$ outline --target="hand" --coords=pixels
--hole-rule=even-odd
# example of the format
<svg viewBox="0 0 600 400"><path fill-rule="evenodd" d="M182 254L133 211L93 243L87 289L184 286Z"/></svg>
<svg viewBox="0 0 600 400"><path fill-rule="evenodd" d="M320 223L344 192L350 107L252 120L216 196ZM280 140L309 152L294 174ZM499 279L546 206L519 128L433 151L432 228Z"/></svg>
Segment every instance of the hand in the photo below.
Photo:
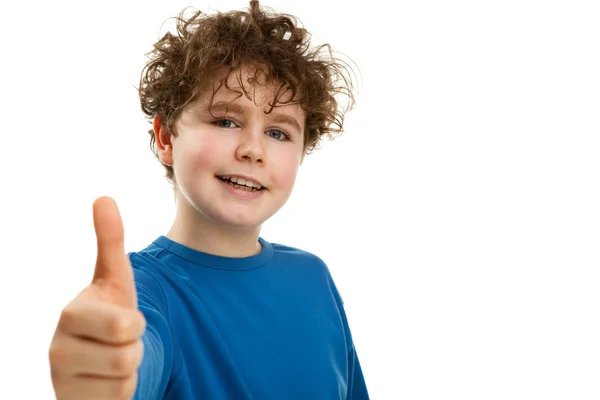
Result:
<svg viewBox="0 0 600 400"><path fill-rule="evenodd" d="M120 214L115 201L108 197L101 197L94 202L93 211L98 250L94 275L91 284L84 289L62 311L49 351L52 382L57 400L130 399L134 395L137 384L137 371L143 355L142 335L146 325L145 319L137 307L137 297L131 264L124 250L124 230Z"/></svg>

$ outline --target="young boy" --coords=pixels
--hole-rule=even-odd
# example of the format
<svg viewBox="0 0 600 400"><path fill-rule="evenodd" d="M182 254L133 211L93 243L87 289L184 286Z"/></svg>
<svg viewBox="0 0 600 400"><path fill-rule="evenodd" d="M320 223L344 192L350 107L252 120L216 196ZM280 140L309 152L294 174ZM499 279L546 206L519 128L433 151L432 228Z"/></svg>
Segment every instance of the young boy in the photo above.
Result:
<svg viewBox="0 0 600 400"><path fill-rule="evenodd" d="M322 135L341 132L344 113L335 96L342 94L353 104L352 84L344 64L331 56L327 46L311 50L308 33L299 27L293 17L266 12L253 0L249 11L212 15L197 14L187 20L180 16L176 34L167 34L156 44L143 73L139 90L142 108L152 122L151 145L175 190L177 213L170 231L140 251L125 255L123 225L115 202L103 196L94 202L94 222L98 244L98 256L93 281L63 310L49 352L53 385L58 399L303 399L368 399L367 390L340 296L325 264L315 255L290 247L268 242L259 236L261 225L284 205L290 195L304 154L315 148Z"/></svg>

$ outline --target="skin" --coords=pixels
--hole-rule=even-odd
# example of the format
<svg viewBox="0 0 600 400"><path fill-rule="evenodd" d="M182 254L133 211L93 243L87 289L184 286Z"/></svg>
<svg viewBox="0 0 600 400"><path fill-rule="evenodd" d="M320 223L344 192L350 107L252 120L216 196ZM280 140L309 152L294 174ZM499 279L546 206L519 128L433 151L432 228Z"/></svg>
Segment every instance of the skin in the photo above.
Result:
<svg viewBox="0 0 600 400"><path fill-rule="evenodd" d="M255 254L261 249L258 240L261 225L281 208L291 195L304 152L303 134L306 115L299 105L284 105L276 108L268 115L268 100L272 100L274 85L255 87L255 101L237 95L234 91L223 89L217 92L212 105L232 103L228 113L217 108L211 116L208 110L210 98L205 96L186 106L176 125L177 136L171 134L158 117L154 118L154 128L159 157L162 162L173 167L177 184L177 211L173 225L166 236L189 247L208 253L231 257L243 257ZM224 190L217 175L232 175L239 174L255 178L265 187L260 198L250 200L237 197ZM228 85L234 90L241 88L234 74L228 77ZM245 82L252 70L243 70Z"/></svg>
<svg viewBox="0 0 600 400"><path fill-rule="evenodd" d="M146 323L144 316L137 308L137 299L132 268L124 250L124 234L122 220L115 202L111 198L101 197L95 201L93 207L94 223L97 239L98 254L92 283L85 288L63 309L49 349L49 357L52 381L57 400L86 399L130 399L134 394L137 383L137 369L141 362L143 353L142 336Z"/></svg>
<svg viewBox="0 0 600 400"><path fill-rule="evenodd" d="M213 119L207 110L208 99L202 97L186 106L176 126L177 135L170 134L157 116L153 121L161 162L173 166L177 185L177 210L175 220L166 237L198 250L227 257L246 257L260 252L258 237L262 224L283 206L291 194L304 153L303 131L306 115L299 105L287 105L276 108L271 114L266 114L269 100L273 98L274 84L255 88L253 101L243 96L236 99L235 92L220 90L212 103L232 103L227 115L223 110L215 110ZM63 309L49 349L51 377L57 400L132 399L137 385L137 371L143 357L142 336L146 326L145 318L137 307L137 298L132 267L124 249L124 227L117 205L112 198L100 197L92 204L98 252L92 283L85 288ZM232 193L216 175L249 175L266 187L256 199ZM239 86L234 76L230 76L229 86L233 89ZM252 70L242 70L242 77L247 78Z"/></svg>

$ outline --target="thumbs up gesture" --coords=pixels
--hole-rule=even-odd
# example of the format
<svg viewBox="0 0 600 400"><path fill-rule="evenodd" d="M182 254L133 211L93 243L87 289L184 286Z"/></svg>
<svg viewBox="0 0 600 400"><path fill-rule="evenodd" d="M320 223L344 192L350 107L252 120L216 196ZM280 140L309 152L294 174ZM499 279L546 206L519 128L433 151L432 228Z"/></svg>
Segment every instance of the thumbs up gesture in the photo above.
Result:
<svg viewBox="0 0 600 400"><path fill-rule="evenodd" d="M116 204L111 198L101 197L94 202L93 211L98 250L94 274L91 284L82 290L62 311L49 351L52 383L58 400L81 399L132 399L137 385L137 370L141 362L143 351L141 337L144 331L146 322L142 314L137 308L137 298L132 268L124 249L124 232L122 220Z"/></svg>

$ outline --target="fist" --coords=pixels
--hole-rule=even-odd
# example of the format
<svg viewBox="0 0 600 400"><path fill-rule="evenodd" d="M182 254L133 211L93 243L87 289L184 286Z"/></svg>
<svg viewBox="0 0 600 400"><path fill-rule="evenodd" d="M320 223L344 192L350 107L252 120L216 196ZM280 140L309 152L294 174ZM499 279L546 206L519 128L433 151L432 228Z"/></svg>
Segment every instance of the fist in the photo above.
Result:
<svg viewBox="0 0 600 400"><path fill-rule="evenodd" d="M143 345L141 339L146 323L143 315L137 308L137 298L132 268L124 249L124 235L123 224L116 203L108 197L101 197L94 202L93 211L98 250L94 274L91 284L85 288L63 309L49 349L49 357L52 381L57 400L128 399L133 397L137 384L137 370L143 357Z"/></svg>

